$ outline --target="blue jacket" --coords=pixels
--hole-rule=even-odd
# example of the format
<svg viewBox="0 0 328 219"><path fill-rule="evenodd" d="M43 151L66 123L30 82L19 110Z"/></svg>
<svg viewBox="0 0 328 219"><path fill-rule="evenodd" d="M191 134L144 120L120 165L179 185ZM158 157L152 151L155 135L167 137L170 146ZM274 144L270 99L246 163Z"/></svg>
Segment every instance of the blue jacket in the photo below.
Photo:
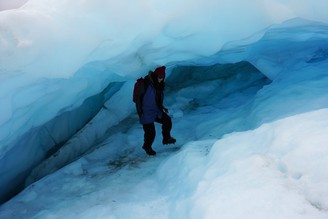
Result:
<svg viewBox="0 0 328 219"><path fill-rule="evenodd" d="M154 122L156 118L161 118L162 116L162 111L159 107L156 102L156 91L153 85L151 84L150 84L147 89L143 97L142 106L143 113L141 117L140 118L140 123L143 124L147 124L152 123Z"/></svg>
<svg viewBox="0 0 328 219"><path fill-rule="evenodd" d="M157 118L161 118L163 114L163 92L164 84L160 85L158 83L154 84L153 80L151 80L150 76L146 76L144 80L144 84L142 88L137 97L136 105L137 111L139 115L141 125L142 124L146 124L153 123L156 119Z"/></svg>

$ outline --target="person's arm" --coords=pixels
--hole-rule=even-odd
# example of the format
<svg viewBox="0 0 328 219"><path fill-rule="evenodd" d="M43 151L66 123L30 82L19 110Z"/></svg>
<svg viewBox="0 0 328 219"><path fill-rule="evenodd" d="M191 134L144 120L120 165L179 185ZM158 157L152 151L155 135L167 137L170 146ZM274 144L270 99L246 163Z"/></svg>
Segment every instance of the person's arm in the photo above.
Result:
<svg viewBox="0 0 328 219"><path fill-rule="evenodd" d="M163 105L164 99L164 91L162 91L161 94L160 108L164 113L168 114L168 109Z"/></svg>

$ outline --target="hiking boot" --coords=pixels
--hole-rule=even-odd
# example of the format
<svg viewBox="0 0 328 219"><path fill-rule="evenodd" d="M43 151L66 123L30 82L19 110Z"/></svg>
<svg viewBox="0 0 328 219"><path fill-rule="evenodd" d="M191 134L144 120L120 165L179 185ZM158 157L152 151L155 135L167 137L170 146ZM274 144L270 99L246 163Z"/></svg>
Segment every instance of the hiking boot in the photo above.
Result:
<svg viewBox="0 0 328 219"><path fill-rule="evenodd" d="M176 140L177 139L172 138L171 136L170 138L164 139L163 138L163 143L164 145L171 144L175 144Z"/></svg>
<svg viewBox="0 0 328 219"><path fill-rule="evenodd" d="M156 152L151 148L142 147L148 155L152 156L156 155Z"/></svg>

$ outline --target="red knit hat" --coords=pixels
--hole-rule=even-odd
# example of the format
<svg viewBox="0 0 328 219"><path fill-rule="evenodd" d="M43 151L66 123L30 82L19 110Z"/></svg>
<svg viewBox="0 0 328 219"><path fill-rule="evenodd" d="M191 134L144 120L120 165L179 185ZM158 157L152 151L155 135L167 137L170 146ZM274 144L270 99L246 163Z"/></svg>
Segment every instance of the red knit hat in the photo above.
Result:
<svg viewBox="0 0 328 219"><path fill-rule="evenodd" d="M160 76L163 78L165 78L166 74L165 73L166 67L165 66L161 66L161 67L156 68L154 72L157 77Z"/></svg>

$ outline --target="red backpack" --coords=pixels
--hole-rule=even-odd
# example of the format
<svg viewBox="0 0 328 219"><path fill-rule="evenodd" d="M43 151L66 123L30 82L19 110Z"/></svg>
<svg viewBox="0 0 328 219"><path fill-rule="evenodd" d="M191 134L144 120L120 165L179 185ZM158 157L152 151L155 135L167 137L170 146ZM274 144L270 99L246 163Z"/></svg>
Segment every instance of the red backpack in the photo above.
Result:
<svg viewBox="0 0 328 219"><path fill-rule="evenodd" d="M133 93L133 102L136 102L137 98L137 95L138 91L143 83L144 83L144 78L140 77L142 78L137 79L137 81L135 83Z"/></svg>

